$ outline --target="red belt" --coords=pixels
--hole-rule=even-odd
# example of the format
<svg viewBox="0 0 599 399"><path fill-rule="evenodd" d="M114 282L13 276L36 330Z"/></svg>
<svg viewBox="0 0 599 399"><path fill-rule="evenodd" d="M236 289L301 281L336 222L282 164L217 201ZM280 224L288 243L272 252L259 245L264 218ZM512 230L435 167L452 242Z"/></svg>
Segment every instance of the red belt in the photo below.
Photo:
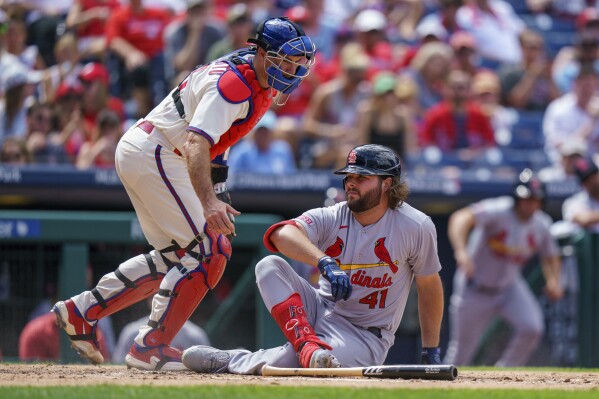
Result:
<svg viewBox="0 0 599 399"><path fill-rule="evenodd" d="M137 126L138 127L142 130L148 134L151 134L155 127L154 126L151 122L144 120L140 122L139 122ZM181 152L176 148L172 151L180 156L182 156Z"/></svg>

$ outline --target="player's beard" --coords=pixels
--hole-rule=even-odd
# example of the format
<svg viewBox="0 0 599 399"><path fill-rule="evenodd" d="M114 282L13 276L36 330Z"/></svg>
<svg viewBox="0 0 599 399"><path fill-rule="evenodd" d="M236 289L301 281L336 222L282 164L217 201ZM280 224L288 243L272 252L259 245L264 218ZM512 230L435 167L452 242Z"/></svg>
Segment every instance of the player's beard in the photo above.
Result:
<svg viewBox="0 0 599 399"><path fill-rule="evenodd" d="M346 195L348 208L352 211L358 213L364 212L373 208L379 204L382 193L382 188L380 183L378 186L374 188L363 194L358 193L359 195L358 199L351 199Z"/></svg>

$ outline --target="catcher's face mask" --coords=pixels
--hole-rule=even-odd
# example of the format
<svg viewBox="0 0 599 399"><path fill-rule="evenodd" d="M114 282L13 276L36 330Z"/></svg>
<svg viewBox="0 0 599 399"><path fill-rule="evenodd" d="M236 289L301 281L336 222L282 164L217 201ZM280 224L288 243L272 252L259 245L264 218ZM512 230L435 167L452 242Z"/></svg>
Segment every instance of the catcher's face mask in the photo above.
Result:
<svg viewBox="0 0 599 399"><path fill-rule="evenodd" d="M279 92L277 104L281 105L285 103L289 94L298 87L301 82L309 73L311 67L315 61L315 46L311 39L306 35L301 27L287 18L272 18L261 23L257 29L256 38L247 39L249 43L254 43L266 52L263 66L267 76L267 84Z"/></svg>

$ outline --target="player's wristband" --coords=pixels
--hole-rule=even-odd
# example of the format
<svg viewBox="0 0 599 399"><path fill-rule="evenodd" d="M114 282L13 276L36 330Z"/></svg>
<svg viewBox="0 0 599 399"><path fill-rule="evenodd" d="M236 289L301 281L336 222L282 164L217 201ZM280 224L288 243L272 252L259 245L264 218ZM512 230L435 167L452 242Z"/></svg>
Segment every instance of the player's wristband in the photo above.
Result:
<svg viewBox="0 0 599 399"><path fill-rule="evenodd" d="M211 177L213 184L222 183L226 182L226 181L228 177L228 166L212 166L211 169Z"/></svg>
<svg viewBox="0 0 599 399"><path fill-rule="evenodd" d="M227 187L225 182L221 182L214 184L214 190L216 194L221 194L227 191Z"/></svg>

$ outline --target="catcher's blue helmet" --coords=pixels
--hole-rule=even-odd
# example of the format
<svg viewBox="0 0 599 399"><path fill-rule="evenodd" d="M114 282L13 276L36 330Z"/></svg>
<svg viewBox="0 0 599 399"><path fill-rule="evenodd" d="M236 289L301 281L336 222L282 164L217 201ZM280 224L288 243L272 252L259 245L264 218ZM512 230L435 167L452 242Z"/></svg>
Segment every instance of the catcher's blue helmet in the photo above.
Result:
<svg viewBox="0 0 599 399"><path fill-rule="evenodd" d="M310 38L306 36L304 31L299 25L285 17L269 18L263 22L258 26L255 37L248 39L249 43L255 44L267 52L268 61L271 64L265 67L268 77L268 84L276 90L286 94L291 93L309 73L310 67L314 64L315 47ZM296 65L296 71L292 74L284 74L280 66L283 61L291 62ZM287 56L301 56L302 58L298 61L291 61Z"/></svg>

